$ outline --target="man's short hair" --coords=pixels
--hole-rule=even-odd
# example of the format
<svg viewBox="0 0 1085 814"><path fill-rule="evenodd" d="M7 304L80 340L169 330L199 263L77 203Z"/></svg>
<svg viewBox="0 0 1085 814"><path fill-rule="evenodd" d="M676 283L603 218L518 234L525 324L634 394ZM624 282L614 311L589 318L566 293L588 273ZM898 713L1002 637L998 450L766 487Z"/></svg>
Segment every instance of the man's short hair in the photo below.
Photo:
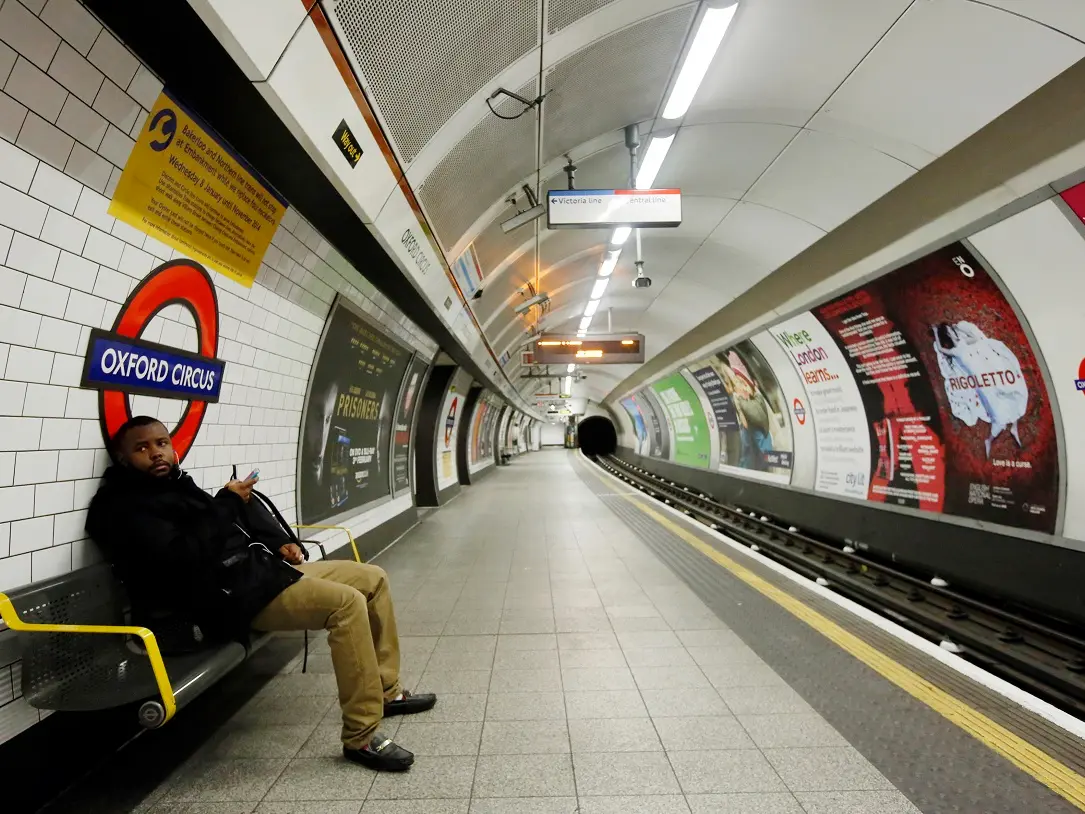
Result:
<svg viewBox="0 0 1085 814"><path fill-rule="evenodd" d="M121 447L125 438L130 431L136 428L146 426L157 423L162 424L160 420L150 416L143 415L130 418L120 426L110 439L108 449L111 456L116 461L121 453Z"/></svg>

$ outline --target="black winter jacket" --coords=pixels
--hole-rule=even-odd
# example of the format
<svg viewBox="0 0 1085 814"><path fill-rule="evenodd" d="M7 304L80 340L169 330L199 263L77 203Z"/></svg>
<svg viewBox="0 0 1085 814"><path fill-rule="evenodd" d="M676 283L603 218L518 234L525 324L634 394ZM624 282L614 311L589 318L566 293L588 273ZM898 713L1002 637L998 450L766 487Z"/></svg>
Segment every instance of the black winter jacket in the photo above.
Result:
<svg viewBox="0 0 1085 814"><path fill-rule="evenodd" d="M91 502L85 527L113 566L131 598L133 622L163 629L175 624L197 624L204 635L213 640L245 638L252 618L276 596L303 576L278 555L279 541L268 541L267 547L249 533L245 519L246 504L234 493L223 488L213 499L177 468L167 478L158 478L116 464L106 470L101 487Z"/></svg>

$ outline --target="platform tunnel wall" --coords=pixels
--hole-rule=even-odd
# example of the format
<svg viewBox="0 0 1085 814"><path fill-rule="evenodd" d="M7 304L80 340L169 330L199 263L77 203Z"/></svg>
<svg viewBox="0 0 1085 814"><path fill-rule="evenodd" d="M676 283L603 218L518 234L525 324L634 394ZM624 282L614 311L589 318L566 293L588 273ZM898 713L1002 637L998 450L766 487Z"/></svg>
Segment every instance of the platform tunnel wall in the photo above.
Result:
<svg viewBox="0 0 1085 814"><path fill-rule="evenodd" d="M677 368L611 403L618 418L620 457L732 503L772 515L949 580L1083 622L1085 607L1073 575L1085 564L1085 457L1080 454L1085 412L1084 324L1080 317L1085 247L1080 188L1067 181L1047 198L904 265L890 268L739 340L704 348Z"/></svg>
<svg viewBox="0 0 1085 814"><path fill-rule="evenodd" d="M107 209L134 144L164 86L151 70L79 3L47 3L40 16L19 3L8 2L0 13L0 216L0 591L97 563L102 556L84 530L87 507L108 464L99 391L81 385L91 331L113 332L135 294L167 264L188 259L185 254L110 215ZM447 426L449 400L444 400L429 450L417 449L420 397L439 349L436 341L378 291L301 213L288 205L250 288L202 262L215 302L216 357L225 365L219 399L207 405L181 466L208 492L222 487L236 464L240 475L260 469L260 489L276 503L289 523L318 521L350 527L363 556L372 556L417 522L415 461L437 462L436 480L455 485L459 472L453 454L444 459L446 429L450 449L469 422L461 413ZM307 398L318 379L324 343L333 357L336 299L372 340L398 360L383 389L374 389L380 412L372 452L378 488L334 510L307 511L298 505L299 475L305 477L306 412L319 419L319 398ZM12 633L0 629L0 742L9 740L47 715L22 700L17 644ZM207 330L184 305L166 304L139 333L138 339L196 355ZM181 422L189 402L159 395L129 394L129 413L156 415L172 430ZM330 531L307 534L323 541L333 557L348 555L346 535ZM458 367L448 381L462 400L473 375ZM498 411L505 401L500 394L484 390L479 400ZM481 449L471 449L475 462L487 467Z"/></svg>

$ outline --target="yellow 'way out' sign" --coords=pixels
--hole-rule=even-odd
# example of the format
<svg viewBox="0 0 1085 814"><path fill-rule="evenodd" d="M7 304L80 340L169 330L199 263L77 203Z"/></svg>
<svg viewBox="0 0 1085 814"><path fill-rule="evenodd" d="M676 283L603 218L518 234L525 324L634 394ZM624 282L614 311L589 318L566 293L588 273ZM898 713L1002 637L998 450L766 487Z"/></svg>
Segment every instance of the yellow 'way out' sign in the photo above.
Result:
<svg viewBox="0 0 1085 814"><path fill-rule="evenodd" d="M250 287L273 235L288 205L242 158L217 141L195 118L164 90L154 104L120 178L108 210L115 217Z"/></svg>

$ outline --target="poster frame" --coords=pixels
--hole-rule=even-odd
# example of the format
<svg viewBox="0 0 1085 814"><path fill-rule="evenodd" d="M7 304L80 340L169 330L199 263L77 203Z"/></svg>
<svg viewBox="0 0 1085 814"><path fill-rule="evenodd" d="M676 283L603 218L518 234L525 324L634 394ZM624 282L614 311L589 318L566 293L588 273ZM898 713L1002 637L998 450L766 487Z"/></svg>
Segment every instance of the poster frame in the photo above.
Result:
<svg viewBox="0 0 1085 814"><path fill-rule="evenodd" d="M296 520L300 523L304 522L301 515L302 453L304 441L304 429L307 424L314 374L328 335L337 307L341 307L385 335L386 339L402 349L409 363L415 353L414 349L406 346L380 322L366 313L353 302L338 292L333 299L326 314L319 342L316 346L306 382L305 394L301 413L296 451L294 496ZM344 525L343 521L357 516L396 500L391 490L392 462L389 458L389 493L323 519L320 525ZM403 386L404 374L397 389L397 397ZM389 443L395 434L389 432ZM394 427L395 412L393 410L392 421Z"/></svg>

